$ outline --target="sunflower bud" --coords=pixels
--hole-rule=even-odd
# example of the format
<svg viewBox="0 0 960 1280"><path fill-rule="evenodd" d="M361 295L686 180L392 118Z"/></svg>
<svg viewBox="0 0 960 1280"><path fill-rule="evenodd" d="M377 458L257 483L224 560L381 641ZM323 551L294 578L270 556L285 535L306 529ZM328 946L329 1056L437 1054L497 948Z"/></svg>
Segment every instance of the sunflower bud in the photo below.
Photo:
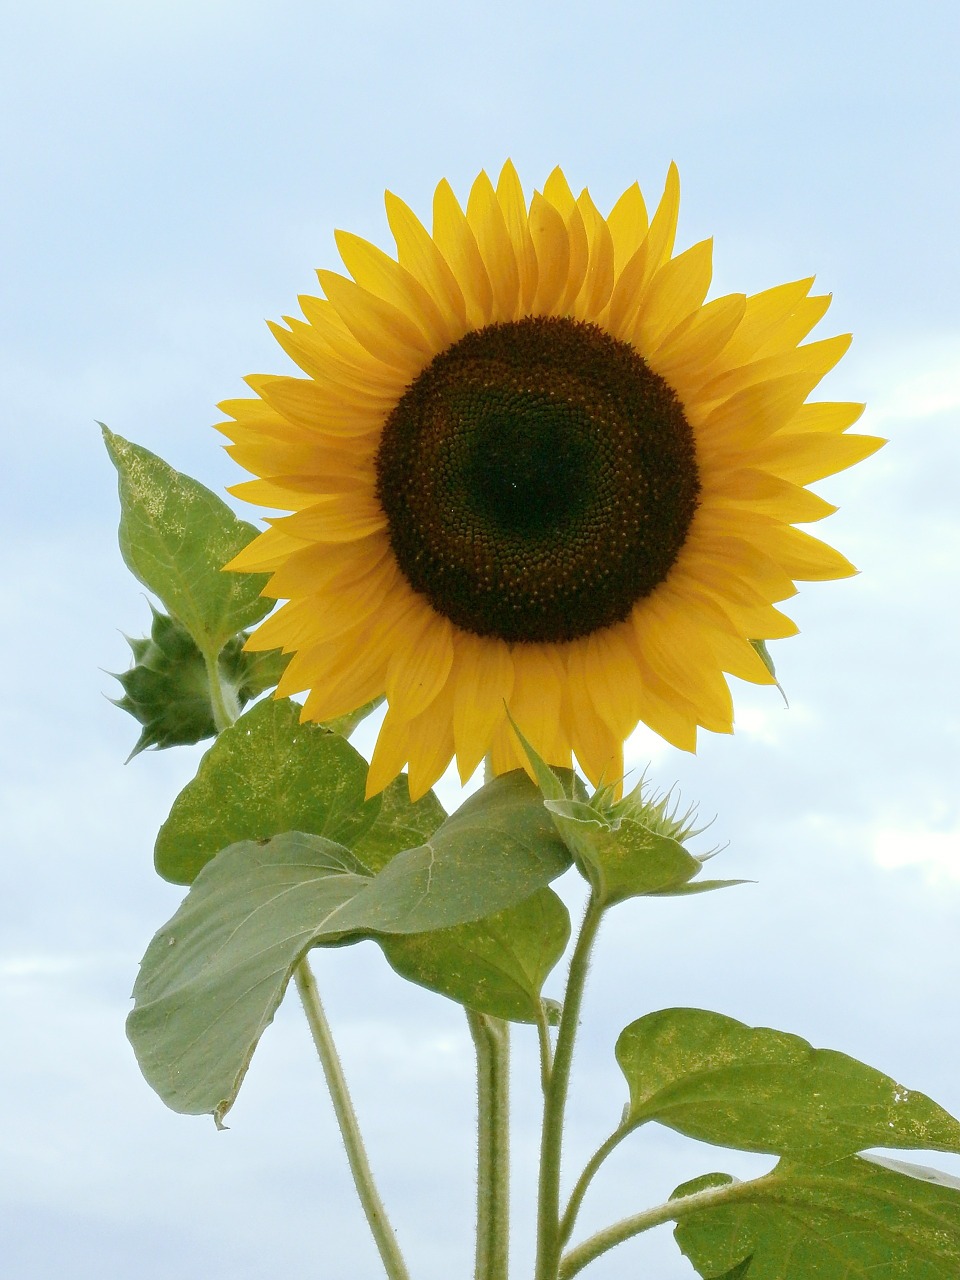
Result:
<svg viewBox="0 0 960 1280"><path fill-rule="evenodd" d="M113 673L124 689L124 696L113 703L135 717L143 728L128 760L149 747L163 748L195 743L216 734L210 687L204 656L184 627L175 619L151 607L153 615L150 638L128 639L135 665L122 674ZM287 661L278 651L247 654L242 649L247 634L243 631L229 640L217 658L221 685L234 696L239 708L276 683Z"/></svg>

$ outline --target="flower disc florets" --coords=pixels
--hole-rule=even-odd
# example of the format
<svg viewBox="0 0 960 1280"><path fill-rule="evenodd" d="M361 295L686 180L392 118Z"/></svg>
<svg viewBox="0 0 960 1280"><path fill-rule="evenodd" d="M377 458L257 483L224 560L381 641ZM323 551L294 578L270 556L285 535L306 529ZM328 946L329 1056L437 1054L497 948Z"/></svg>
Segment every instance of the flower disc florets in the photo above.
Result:
<svg viewBox="0 0 960 1280"><path fill-rule="evenodd" d="M456 625L477 635L522 642L573 640L627 618L636 602L664 580L680 550L695 509L699 487L692 435L676 396L631 347L592 325L561 318L535 317L473 331L434 359L404 394L386 421L377 456L377 496L388 518L390 541L398 563L411 585Z"/></svg>

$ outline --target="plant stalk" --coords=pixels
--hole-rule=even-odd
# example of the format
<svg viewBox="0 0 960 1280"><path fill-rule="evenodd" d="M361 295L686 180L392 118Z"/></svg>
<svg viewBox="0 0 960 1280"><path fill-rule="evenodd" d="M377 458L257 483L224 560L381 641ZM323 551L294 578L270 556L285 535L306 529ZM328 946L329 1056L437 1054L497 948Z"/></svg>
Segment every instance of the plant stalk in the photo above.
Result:
<svg viewBox="0 0 960 1280"><path fill-rule="evenodd" d="M358 1195L389 1280L409 1280L409 1274L375 1185L344 1075L311 969L305 957L296 967L293 974L331 1097ZM235 692L223 683L217 657L204 653L214 720L218 734L235 722L241 712Z"/></svg>
<svg viewBox="0 0 960 1280"><path fill-rule="evenodd" d="M773 1172L759 1178L712 1187L661 1204L619 1221L590 1237L564 1256L557 1272L558 1280L570 1280L603 1253L628 1239L649 1229L670 1221L678 1222L689 1215L721 1203L727 1203L741 1199L749 1199L754 1193L757 1185L774 1177Z"/></svg>
<svg viewBox="0 0 960 1280"><path fill-rule="evenodd" d="M564 1119L574 1047L591 952L604 911L595 894L591 894L571 961L554 1056L544 1103L538 1200L536 1280L557 1280L561 1249L560 1222L560 1173Z"/></svg>
<svg viewBox="0 0 960 1280"><path fill-rule="evenodd" d="M506 1021L467 1009L467 1018L476 1051L478 1096L477 1218L475 1280L507 1280L509 1265L509 1026Z"/></svg>
<svg viewBox="0 0 960 1280"><path fill-rule="evenodd" d="M305 958L295 968L294 977L327 1083L346 1151L355 1186L389 1280L409 1280L409 1275L383 1205L376 1188L341 1065L323 1009L315 980Z"/></svg>

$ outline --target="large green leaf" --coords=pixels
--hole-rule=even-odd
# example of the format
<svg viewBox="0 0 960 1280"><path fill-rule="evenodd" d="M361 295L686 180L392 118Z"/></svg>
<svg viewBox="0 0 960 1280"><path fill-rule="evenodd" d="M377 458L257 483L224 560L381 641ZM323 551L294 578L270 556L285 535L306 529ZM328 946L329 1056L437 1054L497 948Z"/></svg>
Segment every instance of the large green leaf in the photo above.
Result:
<svg viewBox="0 0 960 1280"><path fill-rule="evenodd" d="M436 832L447 816L434 792L430 791L414 803L410 800L407 774L401 774L388 785L380 795L380 807L374 822L350 847L371 871L378 872L399 852L421 846Z"/></svg>
<svg viewBox="0 0 960 1280"><path fill-rule="evenodd" d="M753 1028L723 1015L696 1009L669 1009L646 1015L623 1030L617 1042L616 1055L630 1088L629 1124L655 1120L689 1136L719 1145L774 1154L814 1154L825 1160L875 1146L960 1151L960 1123L923 1094L907 1090L892 1079L842 1053L814 1048L800 1037L765 1028Z"/></svg>
<svg viewBox="0 0 960 1280"><path fill-rule="evenodd" d="M296 964L311 946L378 934L420 932L476 920L525 901L566 868L570 861L544 810L539 792L521 772L500 777L475 794L421 847L398 854L375 877L347 849L325 838L296 832L230 845L204 866L176 915L154 938L143 959L127 1029L145 1077L174 1110L195 1114L212 1112L219 1121L232 1104L259 1037L272 1018Z"/></svg>
<svg viewBox="0 0 960 1280"><path fill-rule="evenodd" d="M519 769L491 780L466 800L421 846L398 853L378 874L357 915L357 929L385 933L420 933L482 918L522 901L563 873L570 866L570 856L543 806L541 793ZM348 909L345 919L355 914Z"/></svg>
<svg viewBox="0 0 960 1280"><path fill-rule="evenodd" d="M538 1019L542 984L563 953L570 935L570 917L556 893L544 887L522 902L477 921L423 934L382 936L378 939L391 966L403 977L445 995L474 1010L511 1021L532 1023Z"/></svg>
<svg viewBox="0 0 960 1280"><path fill-rule="evenodd" d="M675 1229L676 1240L701 1277L743 1275L736 1268L748 1261L747 1280L951 1280L960 1275L960 1181L933 1170L883 1158L854 1156L820 1165L781 1162L769 1176L741 1185L722 1175L711 1175L677 1189L676 1198L725 1182L731 1189L731 1199L684 1216Z"/></svg>
<svg viewBox="0 0 960 1280"><path fill-rule="evenodd" d="M380 798L364 801L367 761L343 738L319 726L299 721L300 706L288 700L266 699L255 706L219 735L204 757L195 778L181 791L158 835L154 852L158 874L175 883L189 884L216 852L239 841L265 838L291 830L326 837L351 849L375 822L381 807Z"/></svg>
<svg viewBox="0 0 960 1280"><path fill-rule="evenodd" d="M320 837L289 833L264 842L244 842L231 846L203 869L177 913L155 936L145 953L133 994L135 1005L126 1025L144 1077L173 1110L191 1114L212 1113L219 1124L233 1103L259 1038L272 1020L296 964L308 948L323 937L336 935L336 915L371 883L349 851Z"/></svg>
<svg viewBox="0 0 960 1280"><path fill-rule="evenodd" d="M275 602L260 595L268 580L264 574L221 573L222 566L240 552L259 531L253 526L238 519L218 496L195 480L180 473L153 454L102 427L107 450L118 471L121 514L119 537L123 559L137 578L163 602L170 614L181 622L202 652L213 659L231 636L265 617Z"/></svg>

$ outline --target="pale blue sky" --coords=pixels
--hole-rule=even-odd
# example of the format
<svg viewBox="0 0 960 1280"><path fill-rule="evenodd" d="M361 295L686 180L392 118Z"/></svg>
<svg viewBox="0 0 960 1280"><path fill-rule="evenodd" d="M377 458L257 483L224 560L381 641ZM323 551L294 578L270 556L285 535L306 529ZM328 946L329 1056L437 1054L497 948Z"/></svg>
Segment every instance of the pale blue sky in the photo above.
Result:
<svg viewBox="0 0 960 1280"><path fill-rule="evenodd" d="M956 70L960 25L955 5L693 3L353 4L162 2L41 3L7 13L0 53L0 361L5 377L6 628L2 791L7 830L0 903L0 1268L14 1280L131 1276L250 1280L289 1271L326 1280L379 1275L352 1192L306 1029L292 1005L265 1036L226 1132L167 1112L140 1078L122 1031L138 957L180 896L152 875L152 837L202 749L145 756L122 768L136 728L102 697L128 656L120 632L141 633L149 610L116 552L116 493L95 418L218 488L239 478L210 426L245 374L285 368L265 325L314 288L313 267L335 267L334 226L386 241L381 191L388 186L423 212L443 175L463 194L477 170L513 157L528 191L558 162L605 207L636 177L654 198L672 158L682 171L681 245L715 234L715 292L756 289L812 273L836 297L821 334L854 330L855 344L823 395L869 401L865 428L892 438L880 456L819 488L842 508L822 531L864 570L855 581L804 587L792 610L803 632L774 651L791 703L739 686L737 737L707 739L694 759L637 736L631 760L714 814L724 872L758 884L690 901L619 907L602 939L585 1013L569 1151L573 1172L618 1120L623 1093L611 1046L624 1022L665 1004L699 1005L788 1030L863 1058L959 1113L960 862L958 629L960 358ZM370 944L318 956L319 973L385 1196L416 1280L469 1274L472 1069L462 1016L452 1004L399 983ZM698 1171L758 1167L661 1132L624 1144L603 1182L614 1208L587 1199L584 1228L658 1199ZM529 1274L536 1093L530 1036L516 1034L516 1276ZM664 1229L593 1268L599 1280L647 1268L661 1280L692 1275Z"/></svg>

